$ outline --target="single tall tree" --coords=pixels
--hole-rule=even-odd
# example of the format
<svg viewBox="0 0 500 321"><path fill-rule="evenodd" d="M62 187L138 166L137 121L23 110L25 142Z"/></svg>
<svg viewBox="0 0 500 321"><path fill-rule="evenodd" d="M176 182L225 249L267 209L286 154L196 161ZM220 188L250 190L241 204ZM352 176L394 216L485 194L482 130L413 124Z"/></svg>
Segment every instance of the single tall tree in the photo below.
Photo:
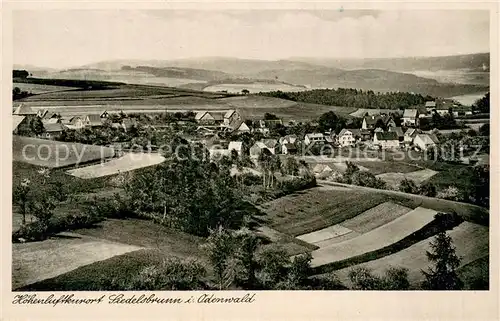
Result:
<svg viewBox="0 0 500 321"><path fill-rule="evenodd" d="M457 270L460 263L460 259L456 254L451 237L444 231L440 231L430 244L431 250L426 252L427 258L432 264L427 271L422 271L426 279L422 285L423 288L429 290L458 290L463 287L463 283L459 278Z"/></svg>

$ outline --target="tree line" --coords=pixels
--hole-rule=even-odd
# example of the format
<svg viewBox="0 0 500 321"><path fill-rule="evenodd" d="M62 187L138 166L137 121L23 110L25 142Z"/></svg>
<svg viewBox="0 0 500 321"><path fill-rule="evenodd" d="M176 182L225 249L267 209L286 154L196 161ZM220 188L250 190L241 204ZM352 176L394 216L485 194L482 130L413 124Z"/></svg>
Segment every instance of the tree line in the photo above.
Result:
<svg viewBox="0 0 500 321"><path fill-rule="evenodd" d="M377 109L404 109L412 106L424 104L426 101L436 99L431 96L405 92L391 92L385 93L375 92L371 90L365 90L349 88L340 88L336 89L319 89L297 92L284 92L280 91L264 92L259 93L260 95L302 102L336 106L341 106L358 108Z"/></svg>

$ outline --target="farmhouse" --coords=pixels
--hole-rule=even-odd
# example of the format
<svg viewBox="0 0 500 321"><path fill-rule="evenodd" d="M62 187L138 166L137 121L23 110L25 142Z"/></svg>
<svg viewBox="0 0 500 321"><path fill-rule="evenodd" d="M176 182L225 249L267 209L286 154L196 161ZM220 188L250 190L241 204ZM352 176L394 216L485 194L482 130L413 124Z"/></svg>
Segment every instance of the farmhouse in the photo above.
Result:
<svg viewBox="0 0 500 321"><path fill-rule="evenodd" d="M215 112L201 111L203 112L198 112L195 116L195 120L199 123L205 124L208 125L214 125L223 122L224 118L222 114L220 113Z"/></svg>
<svg viewBox="0 0 500 321"><path fill-rule="evenodd" d="M340 146L344 147L348 146L352 146L355 144L356 140L360 138L360 130L358 129L342 129L338 136L338 142Z"/></svg>
<svg viewBox="0 0 500 321"><path fill-rule="evenodd" d="M259 157L263 150L269 150L265 144L261 141L258 141L249 149L250 157L256 159Z"/></svg>
<svg viewBox="0 0 500 321"><path fill-rule="evenodd" d="M42 138L53 139L57 139L62 133L65 129L65 126L59 122L50 122L48 123L44 123L44 133L42 134Z"/></svg>
<svg viewBox="0 0 500 321"><path fill-rule="evenodd" d="M282 144L281 146L281 150L282 154L296 154L297 150L295 144L288 143L286 144Z"/></svg>
<svg viewBox="0 0 500 321"><path fill-rule="evenodd" d="M24 116L36 116L37 114L38 113L31 108L31 107L21 104L15 110L13 114L15 115Z"/></svg>
<svg viewBox="0 0 500 321"><path fill-rule="evenodd" d="M99 127L103 125L103 120L99 114L92 114L87 116L86 115L88 122L88 126L93 127Z"/></svg>
<svg viewBox="0 0 500 321"><path fill-rule="evenodd" d="M384 131L381 127L377 127L374 131L374 133L384 132Z"/></svg>
<svg viewBox="0 0 500 321"><path fill-rule="evenodd" d="M275 139L263 139L262 142L272 154L276 154L276 150L278 146L279 147L278 141Z"/></svg>
<svg viewBox="0 0 500 321"><path fill-rule="evenodd" d="M69 129L81 129L87 126L88 124L88 118L85 116L75 116L71 118L70 118L68 123L64 125L66 125Z"/></svg>
<svg viewBox="0 0 500 321"><path fill-rule="evenodd" d="M378 132L380 133L375 133L373 141L374 145L378 145L381 149L394 149L399 147L399 142L397 134L394 132L384 132L386 133Z"/></svg>
<svg viewBox="0 0 500 321"><path fill-rule="evenodd" d="M247 124L243 121L240 121L240 122L239 126L234 126L236 127L235 131L240 132L249 132L251 131Z"/></svg>
<svg viewBox="0 0 500 321"><path fill-rule="evenodd" d="M316 177L317 176L326 177L331 175L331 174L334 170L329 166L327 164L323 164L319 163L313 167L313 171Z"/></svg>
<svg viewBox="0 0 500 321"><path fill-rule="evenodd" d="M297 140L297 136L293 134L291 135L287 135L279 138L279 142L281 145L288 144L295 144L295 143Z"/></svg>
<svg viewBox="0 0 500 321"><path fill-rule="evenodd" d="M26 116L14 115L12 117L12 128L13 134L17 134L19 125L24 122L25 122L26 118Z"/></svg>
<svg viewBox="0 0 500 321"><path fill-rule="evenodd" d="M409 128L404 134L404 139L403 139L405 144L410 145L413 143L414 138L418 135L420 131L417 129L413 128Z"/></svg>
<svg viewBox="0 0 500 321"><path fill-rule="evenodd" d="M400 142L404 140L404 135L403 131L401 127L391 127L387 130L390 132L395 132L397 135Z"/></svg>
<svg viewBox="0 0 500 321"><path fill-rule="evenodd" d="M418 109L405 109L403 115L403 120L402 118L403 125L408 126L414 127L418 127L419 123L418 118L419 120L419 114Z"/></svg>
<svg viewBox="0 0 500 321"><path fill-rule="evenodd" d="M109 118L109 113L105 110L102 112L101 112L99 116L101 117L99 118L103 118L105 119Z"/></svg>
<svg viewBox="0 0 500 321"><path fill-rule="evenodd" d="M223 121L224 125L229 126L236 121L242 121L243 119L241 115L238 111L234 110L229 110L224 114L223 119Z"/></svg>
<svg viewBox="0 0 500 321"><path fill-rule="evenodd" d="M234 150L238 153L239 156L241 156L243 151L242 144L242 142L238 141L231 141L229 144L228 149L230 153Z"/></svg>
<svg viewBox="0 0 500 321"><path fill-rule="evenodd" d="M378 126L382 124L386 127L393 127L397 126L392 116L388 115L372 115L370 116L366 116L363 118L362 125L361 129L370 130L372 130Z"/></svg>
<svg viewBox="0 0 500 321"><path fill-rule="evenodd" d="M413 144L423 151L427 150L436 146L439 141L438 140L435 134L418 134L413 141Z"/></svg>
<svg viewBox="0 0 500 321"><path fill-rule="evenodd" d="M325 139L324 140L324 135L321 133L311 133L305 135L304 142L307 145L309 145L313 143L324 143Z"/></svg>

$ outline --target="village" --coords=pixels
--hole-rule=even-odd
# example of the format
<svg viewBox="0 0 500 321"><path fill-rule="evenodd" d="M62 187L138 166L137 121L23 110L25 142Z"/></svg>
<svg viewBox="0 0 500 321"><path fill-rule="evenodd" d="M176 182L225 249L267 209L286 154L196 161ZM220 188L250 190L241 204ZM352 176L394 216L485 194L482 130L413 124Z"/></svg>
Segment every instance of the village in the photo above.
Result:
<svg viewBox="0 0 500 321"><path fill-rule="evenodd" d="M99 130L110 128L124 132L121 142L109 142L106 146L130 149L131 136L127 139L127 132L145 128L156 131L175 128L179 134L190 142L202 143L209 151L211 158L229 157L234 149L240 156L244 154L255 161L265 151L273 155L314 156L334 157L333 150L357 147L372 150L414 150L424 152L439 145L438 128L423 130L421 124L426 123L436 115L440 117L456 117L472 115L472 108L458 105L449 100L441 100L436 106L436 101L427 101L424 105L402 110L394 110L390 113L367 113L361 118L348 120L345 127L336 133L332 128L321 128L316 120L306 124L310 132L293 133L297 123L292 120L286 123L274 114L267 114L265 119L248 118L245 111L237 109L225 110L208 110L193 112L164 112L165 116L161 116L161 111L126 114L122 111L109 112L103 109L100 113L81 115L62 114L39 107L32 107L21 104L13 111L13 134L30 131L30 126L35 128L35 136L42 139L59 140L66 131ZM243 141L231 139L242 135L248 138ZM155 145L150 142L154 150Z"/></svg>

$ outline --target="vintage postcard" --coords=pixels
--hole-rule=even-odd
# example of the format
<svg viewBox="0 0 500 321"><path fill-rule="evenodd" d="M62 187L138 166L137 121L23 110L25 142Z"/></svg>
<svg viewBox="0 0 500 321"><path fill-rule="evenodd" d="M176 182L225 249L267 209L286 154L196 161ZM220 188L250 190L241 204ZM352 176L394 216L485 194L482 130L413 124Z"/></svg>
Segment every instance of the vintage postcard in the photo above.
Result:
<svg viewBox="0 0 500 321"><path fill-rule="evenodd" d="M2 18L3 153L2 157L3 199L3 319L119 319L123 318L224 319L470 319L498 320L498 207L493 196L497 159L498 91L498 4L492 3L360 4L333 3L126 3L40 2L4 2Z"/></svg>

